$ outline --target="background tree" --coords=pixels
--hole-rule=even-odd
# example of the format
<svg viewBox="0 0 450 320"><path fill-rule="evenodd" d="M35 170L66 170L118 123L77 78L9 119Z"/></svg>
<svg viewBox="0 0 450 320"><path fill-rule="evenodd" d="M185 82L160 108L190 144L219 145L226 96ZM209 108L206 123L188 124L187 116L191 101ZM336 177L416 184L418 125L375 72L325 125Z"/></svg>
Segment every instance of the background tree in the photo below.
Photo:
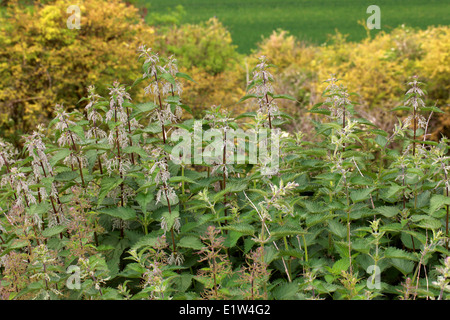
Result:
<svg viewBox="0 0 450 320"><path fill-rule="evenodd" d="M81 13L80 29L68 29L67 22L72 13L67 13L67 8L74 3L64 0L48 1L44 6L40 0L26 6L21 1L9 1L4 13L0 19L0 133L17 144L22 134L28 132L40 122L46 122L52 115L52 111L56 103L62 103L71 110L86 93L86 88L91 84L102 90L116 80L122 83L131 84L139 75L139 67L132 67L129 61L135 60L138 47L143 43L151 44L154 37L154 29L146 24L140 17L137 9L120 1L83 0L78 2Z"/></svg>

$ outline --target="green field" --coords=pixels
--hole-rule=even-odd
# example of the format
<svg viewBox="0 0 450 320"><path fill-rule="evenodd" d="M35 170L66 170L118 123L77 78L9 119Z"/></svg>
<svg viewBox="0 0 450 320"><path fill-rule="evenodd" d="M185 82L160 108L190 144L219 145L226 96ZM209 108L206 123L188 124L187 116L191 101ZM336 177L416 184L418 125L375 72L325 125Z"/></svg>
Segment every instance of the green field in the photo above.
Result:
<svg viewBox="0 0 450 320"><path fill-rule="evenodd" d="M388 31L397 26L403 24L413 27L424 28L431 25L449 25L450 5L448 1L440 0L380 0L376 1L358 0L252 0L245 1L239 0L140 0L141 3L146 3L150 5L150 12L166 13L177 5L182 5L187 13L182 22L189 23L197 23L215 16L230 30L233 40L238 47L240 52L247 53L261 40L261 36L269 36L273 30L280 28L288 31L300 39L315 43L322 43L326 41L329 34L333 34L337 28L341 33L348 34L348 40L358 41L365 37L366 31L357 21L365 21L371 15L366 13L367 7L373 4L379 5L381 12L381 30Z"/></svg>

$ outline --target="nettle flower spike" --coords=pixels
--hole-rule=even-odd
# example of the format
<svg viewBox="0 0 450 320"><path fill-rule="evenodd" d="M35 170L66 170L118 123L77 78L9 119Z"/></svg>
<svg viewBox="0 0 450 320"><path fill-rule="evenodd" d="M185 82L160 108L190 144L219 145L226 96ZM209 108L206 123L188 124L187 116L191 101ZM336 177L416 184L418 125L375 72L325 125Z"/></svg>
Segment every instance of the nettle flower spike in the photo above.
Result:
<svg viewBox="0 0 450 320"><path fill-rule="evenodd" d="M87 115L87 119L92 122L92 126L90 128L86 133L86 138L90 139L94 138L97 139L101 139L106 138L107 135L106 132L98 127L99 124L103 123L103 118L101 114L94 108L94 105L97 104L102 97L95 93L95 87L92 85L87 88L88 92L88 97L89 103L86 105L85 110Z"/></svg>
<svg viewBox="0 0 450 320"><path fill-rule="evenodd" d="M145 58L144 65L148 64L148 66L146 70L143 75L143 78L153 78L157 73L157 66L159 62L159 58L158 53L153 53L151 48L147 49L145 45L141 45L143 46L140 46L138 51L140 52L139 58L143 57Z"/></svg>
<svg viewBox="0 0 450 320"><path fill-rule="evenodd" d="M55 126L56 130L64 131L64 130L69 128L69 126L74 125L75 125L75 122L74 122L69 119L69 115L65 110L63 105L57 104L56 103L55 109L56 117L54 118L58 120Z"/></svg>
<svg viewBox="0 0 450 320"><path fill-rule="evenodd" d="M425 107L425 103L421 97L425 95L424 91L420 87L423 83L418 81L418 76L413 76L412 81L407 83L411 88L406 92L405 96L407 97L405 103L406 106L412 107L414 111L413 115L408 116L404 121L404 126L409 127L413 121L417 121L418 128L425 128L427 125L427 121L425 117L418 113L421 108Z"/></svg>
<svg viewBox="0 0 450 320"><path fill-rule="evenodd" d="M13 162L13 159L17 154L18 153L11 143L4 141L1 137L0 140L0 169L4 166L8 167L7 168L7 173L9 170L9 168Z"/></svg>
<svg viewBox="0 0 450 320"><path fill-rule="evenodd" d="M270 72L266 71L269 67L266 56L261 56L259 59L259 63L257 64L253 73L253 79L257 84L251 92L259 96L265 97L269 93L273 92L273 87L271 83L273 76Z"/></svg>
<svg viewBox="0 0 450 320"><path fill-rule="evenodd" d="M3 177L1 181L1 185L12 184L11 186L15 191L17 199L15 203L19 206L23 207L24 205L28 206L32 204L36 204L37 202L36 198L34 193L30 190L29 185L33 184L36 182L28 180L25 174L21 172L15 167L11 168L11 173L10 177Z"/></svg>
<svg viewBox="0 0 450 320"><path fill-rule="evenodd" d="M273 98L273 93L274 89L272 85L273 76L268 70L271 66L267 62L266 56L262 56L259 58L259 62L256 66L254 70L252 79L249 83L250 88L248 91L249 94L256 96L259 107L257 111L257 116L259 113L259 118L266 117L268 121L261 123L266 127L272 127L272 119L274 114L278 113L278 107L276 103ZM269 100L269 96L271 97Z"/></svg>
<svg viewBox="0 0 450 320"><path fill-rule="evenodd" d="M350 94L348 93L348 89L342 85L338 85L337 82L341 80L338 80L333 73L330 78L324 81L329 83L324 92L326 93L325 105L329 105L328 109L331 113L331 118L337 120L341 120L350 116L349 110L345 107L351 104L351 100L349 98Z"/></svg>
<svg viewBox="0 0 450 320"><path fill-rule="evenodd" d="M89 102L84 109L88 112L92 110L94 105L100 101L97 100L102 99L102 97L96 93L94 84L87 87L88 94L88 98Z"/></svg>
<svg viewBox="0 0 450 320"><path fill-rule="evenodd" d="M110 102L110 108L105 116L107 122L113 119L116 121L121 121L122 123L126 123L128 119L127 114L123 106L125 99L132 100L129 94L123 86L119 82L115 81L112 87L109 88Z"/></svg>
<svg viewBox="0 0 450 320"><path fill-rule="evenodd" d="M61 134L58 140L58 145L62 147L65 146L70 146L73 148L81 141L79 137L71 132L70 127L76 124L74 121L70 120L69 114L65 111L62 105L57 104L55 108L56 114L55 119L59 120L56 122L55 129L61 132Z"/></svg>
<svg viewBox="0 0 450 320"><path fill-rule="evenodd" d="M30 135L25 138L25 146L29 154L33 159L32 164L33 170L35 177L46 177L48 174L53 175L53 171L52 167L49 162L46 153L45 154L46 147L42 140L45 136L40 132L42 128L41 125L37 127L39 131L35 131ZM43 172L40 172L42 168Z"/></svg>

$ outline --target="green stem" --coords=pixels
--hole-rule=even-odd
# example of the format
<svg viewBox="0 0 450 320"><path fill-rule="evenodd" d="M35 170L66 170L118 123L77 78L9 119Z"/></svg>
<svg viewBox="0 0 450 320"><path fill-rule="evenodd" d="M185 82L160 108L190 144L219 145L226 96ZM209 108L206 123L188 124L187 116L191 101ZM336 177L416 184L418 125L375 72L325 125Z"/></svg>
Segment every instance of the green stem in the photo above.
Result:
<svg viewBox="0 0 450 320"><path fill-rule="evenodd" d="M305 254L305 260L307 264L308 262L308 251L307 246L306 239L304 235L305 234L302 234L303 246L304 246Z"/></svg>

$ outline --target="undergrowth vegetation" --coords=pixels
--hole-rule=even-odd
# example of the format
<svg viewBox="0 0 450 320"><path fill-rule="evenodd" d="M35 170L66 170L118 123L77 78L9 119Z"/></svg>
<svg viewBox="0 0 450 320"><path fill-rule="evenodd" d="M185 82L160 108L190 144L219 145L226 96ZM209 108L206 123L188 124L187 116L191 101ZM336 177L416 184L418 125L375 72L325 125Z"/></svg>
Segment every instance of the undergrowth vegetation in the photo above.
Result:
<svg viewBox="0 0 450 320"><path fill-rule="evenodd" d="M263 55L254 67L241 103L251 104L252 110L238 115L214 105L200 118L190 117L191 108L183 102L183 89L187 82L195 86L195 81L188 74L179 72L176 58L160 56L146 47L140 47L142 74L130 87L114 81L104 93L90 86L79 110L68 112L62 104L55 105L55 119L24 137L24 149L18 150L3 140L0 145L1 184L0 249L0 294L2 299L445 299L449 298L450 266L448 232L450 170L448 140L443 136L438 142L429 140L430 119L442 110L425 104L426 90L417 77L411 77L404 89L400 110L409 114L398 122L392 132L386 132L361 116L344 83L333 75L327 80L320 102L308 111L319 116L312 122L315 136L311 137L301 131L289 133L282 129L292 118L278 108L281 102L295 100L291 96L274 91L274 68ZM133 89L145 92L146 101L134 101L129 92ZM232 135L240 130L246 134L242 140Z"/></svg>

